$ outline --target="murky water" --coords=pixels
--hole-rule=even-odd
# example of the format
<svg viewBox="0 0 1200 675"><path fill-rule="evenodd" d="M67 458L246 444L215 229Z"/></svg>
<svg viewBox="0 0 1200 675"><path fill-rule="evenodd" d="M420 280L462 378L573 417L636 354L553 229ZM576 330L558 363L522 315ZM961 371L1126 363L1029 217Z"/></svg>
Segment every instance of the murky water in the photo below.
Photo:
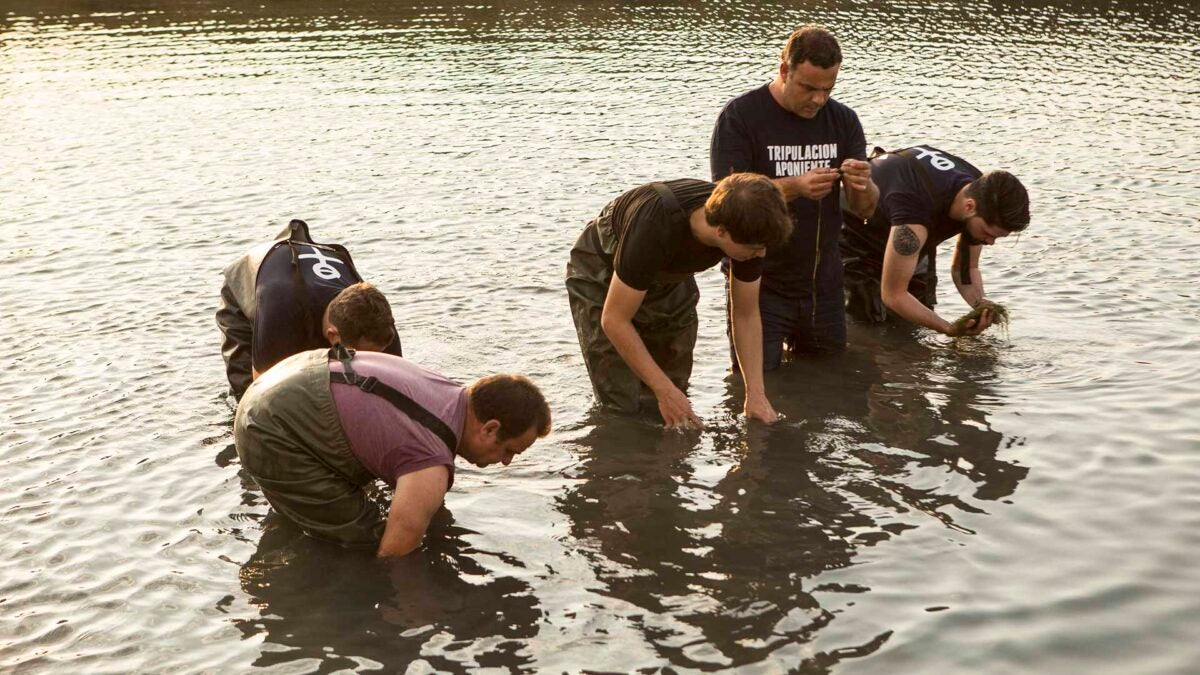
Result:
<svg viewBox="0 0 1200 675"><path fill-rule="evenodd" d="M505 0L488 4L193 2L0 2L0 417L0 670L15 672L328 672L336 670L741 671L1186 673L1200 669L1200 274L1200 9L1192 2L833 3L576 3ZM568 249L585 222L612 196L645 180L707 175L710 127L723 101L768 79L786 32L812 19L834 27L847 54L836 96L859 111L870 143L891 147L924 141L1023 177L1034 198L1033 226L985 253L988 293L1012 308L1011 343L996 336L960 344L899 328L853 329L845 357L789 364L767 382L785 424L747 430L736 418L741 385L727 376L719 275L705 273L693 398L710 430L695 438L589 412L590 394L560 281ZM314 544L275 517L235 461L214 313L223 265L294 217L308 219L317 238L349 244L361 271L391 297L410 357L465 381L495 371L525 371L542 385L556 414L556 433L506 471L463 467L423 556L391 566ZM943 307L953 316L962 302L943 288Z"/></svg>

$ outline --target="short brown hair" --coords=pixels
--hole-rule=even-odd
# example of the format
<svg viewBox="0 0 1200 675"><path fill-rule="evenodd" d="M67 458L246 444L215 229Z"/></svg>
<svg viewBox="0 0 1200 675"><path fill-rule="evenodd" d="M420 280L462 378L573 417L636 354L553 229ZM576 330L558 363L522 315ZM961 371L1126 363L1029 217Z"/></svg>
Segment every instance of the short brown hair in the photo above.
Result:
<svg viewBox="0 0 1200 675"><path fill-rule="evenodd" d="M538 437L545 437L551 431L551 413L543 395L534 383L524 376L503 374L483 377L468 387L468 398L475 418L484 422L495 419L500 422L499 439L504 440L522 435L531 428L535 429Z"/></svg>
<svg viewBox="0 0 1200 675"><path fill-rule="evenodd" d="M386 346L392 341L394 330L394 321L390 306L385 296L374 285L364 282L360 282L343 289L330 303L327 309L328 320L337 330L344 345L353 348L365 341L375 344Z"/></svg>
<svg viewBox="0 0 1200 675"><path fill-rule="evenodd" d="M705 204L705 218L710 226L721 226L727 231L734 242L741 244L775 246L787 241L794 227L781 191L772 180L760 174L745 172L730 175L719 182Z"/></svg>
<svg viewBox="0 0 1200 675"><path fill-rule="evenodd" d="M828 29L819 25L805 25L794 31L789 37L781 53L781 61L787 64L789 71L807 61L819 68L826 69L842 63L842 53L838 41Z"/></svg>

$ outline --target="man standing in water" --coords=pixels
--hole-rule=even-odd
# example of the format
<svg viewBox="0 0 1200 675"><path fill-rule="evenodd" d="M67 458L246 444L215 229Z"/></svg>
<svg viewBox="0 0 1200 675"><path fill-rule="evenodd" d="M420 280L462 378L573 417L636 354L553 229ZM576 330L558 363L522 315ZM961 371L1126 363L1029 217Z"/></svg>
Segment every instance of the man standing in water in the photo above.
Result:
<svg viewBox="0 0 1200 675"><path fill-rule="evenodd" d="M991 171L985 174L964 160L929 146L920 146L878 155L871 160L872 174L880 189L878 207L868 219L852 212L845 212L841 246L849 298L848 311L857 321L884 322L890 311L904 319L951 336L979 334L995 319L986 309L977 321L958 328L932 310L936 303L935 251L939 243L958 235L951 276L962 298L973 307L986 301L979 264L982 248L1013 232L1024 231L1030 220L1028 192L1018 179L1007 171Z"/></svg>
<svg viewBox="0 0 1200 675"><path fill-rule="evenodd" d="M715 265L724 257L732 258L730 299L733 341L746 386L744 410L748 417L773 423L777 416L766 396L762 376L761 329L758 298L761 261L766 246L781 243L790 235L791 224L779 189L766 177L749 173L732 176L715 185L706 181L686 179L647 184L626 192L604 207L600 215L588 224L572 250L567 267L566 284L579 342L597 400L604 406L633 414L653 399L667 427L702 426L685 394L692 369L692 355L697 335L699 290L692 275Z"/></svg>
<svg viewBox="0 0 1200 675"><path fill-rule="evenodd" d="M780 364L785 343L795 353L826 353L844 350L846 337L842 267L837 246L840 224L839 194L843 194L851 210L868 215L873 209L878 195L865 154L865 137L855 111L830 97L843 59L839 43L829 31L819 26L803 26L791 34L782 51L776 79L731 100L720 113L712 137L710 162L713 180L746 170L772 177L786 198L795 227L787 242L768 249L762 273L761 298L764 367L771 370Z"/></svg>
<svg viewBox="0 0 1200 675"><path fill-rule="evenodd" d="M329 305L327 319L342 340L333 348L302 352L282 361L251 384L238 405L234 426L235 445L243 468L255 479L273 508L299 525L310 536L349 546L371 545L380 557L402 556L416 549L453 480L456 455L479 466L508 463L551 429L550 410L536 385L518 375L491 375L465 387L397 356L354 349L373 327L391 321L387 305L346 302L351 289L338 295ZM366 489L378 479L395 489L386 517Z"/></svg>

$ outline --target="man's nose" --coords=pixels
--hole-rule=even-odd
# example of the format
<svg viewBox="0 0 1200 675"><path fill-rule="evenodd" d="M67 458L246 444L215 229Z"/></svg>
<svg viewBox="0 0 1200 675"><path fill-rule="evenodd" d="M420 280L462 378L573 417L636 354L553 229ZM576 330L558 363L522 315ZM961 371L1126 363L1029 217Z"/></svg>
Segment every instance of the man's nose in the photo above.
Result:
<svg viewBox="0 0 1200 675"><path fill-rule="evenodd" d="M510 465L511 461L512 461L513 457L512 455L506 454L501 461L504 466L506 466Z"/></svg>
<svg viewBox="0 0 1200 675"><path fill-rule="evenodd" d="M821 105L825 104L829 98L832 92L824 91L816 91L813 96L814 102Z"/></svg>

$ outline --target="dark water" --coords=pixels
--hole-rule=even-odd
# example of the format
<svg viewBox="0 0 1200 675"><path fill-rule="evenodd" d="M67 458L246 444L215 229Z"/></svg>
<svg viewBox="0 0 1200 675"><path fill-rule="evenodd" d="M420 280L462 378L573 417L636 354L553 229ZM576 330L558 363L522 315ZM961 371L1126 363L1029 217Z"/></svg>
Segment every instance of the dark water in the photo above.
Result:
<svg viewBox="0 0 1200 675"><path fill-rule="evenodd" d="M1200 302L1200 8L1189 2L761 3L572 3L515 1L481 3L0 2L0 333L5 345L0 394L0 671L19 672L571 671L1039 672L1186 673L1200 670ZM870 143L890 147L925 142L1022 177L1034 198L1034 225L984 254L988 292L1013 310L1011 342L998 335L960 343L901 328L853 328L845 357L791 363L767 382L784 424L748 430L737 416L741 385L727 374L719 275L702 274L701 335L691 395L709 430L693 437L594 413L560 278L571 241L608 198L645 180L706 175L710 127L723 101L770 78L784 35L808 20L831 25L847 53L836 97L859 111ZM350 244L360 269L391 297L410 357L465 381L494 371L525 371L542 385L556 414L556 432L506 471L463 467L423 555L392 566L318 545L275 517L236 464L213 313L223 265L294 217L306 218L318 238ZM943 288L942 311L954 317L963 303Z"/></svg>

